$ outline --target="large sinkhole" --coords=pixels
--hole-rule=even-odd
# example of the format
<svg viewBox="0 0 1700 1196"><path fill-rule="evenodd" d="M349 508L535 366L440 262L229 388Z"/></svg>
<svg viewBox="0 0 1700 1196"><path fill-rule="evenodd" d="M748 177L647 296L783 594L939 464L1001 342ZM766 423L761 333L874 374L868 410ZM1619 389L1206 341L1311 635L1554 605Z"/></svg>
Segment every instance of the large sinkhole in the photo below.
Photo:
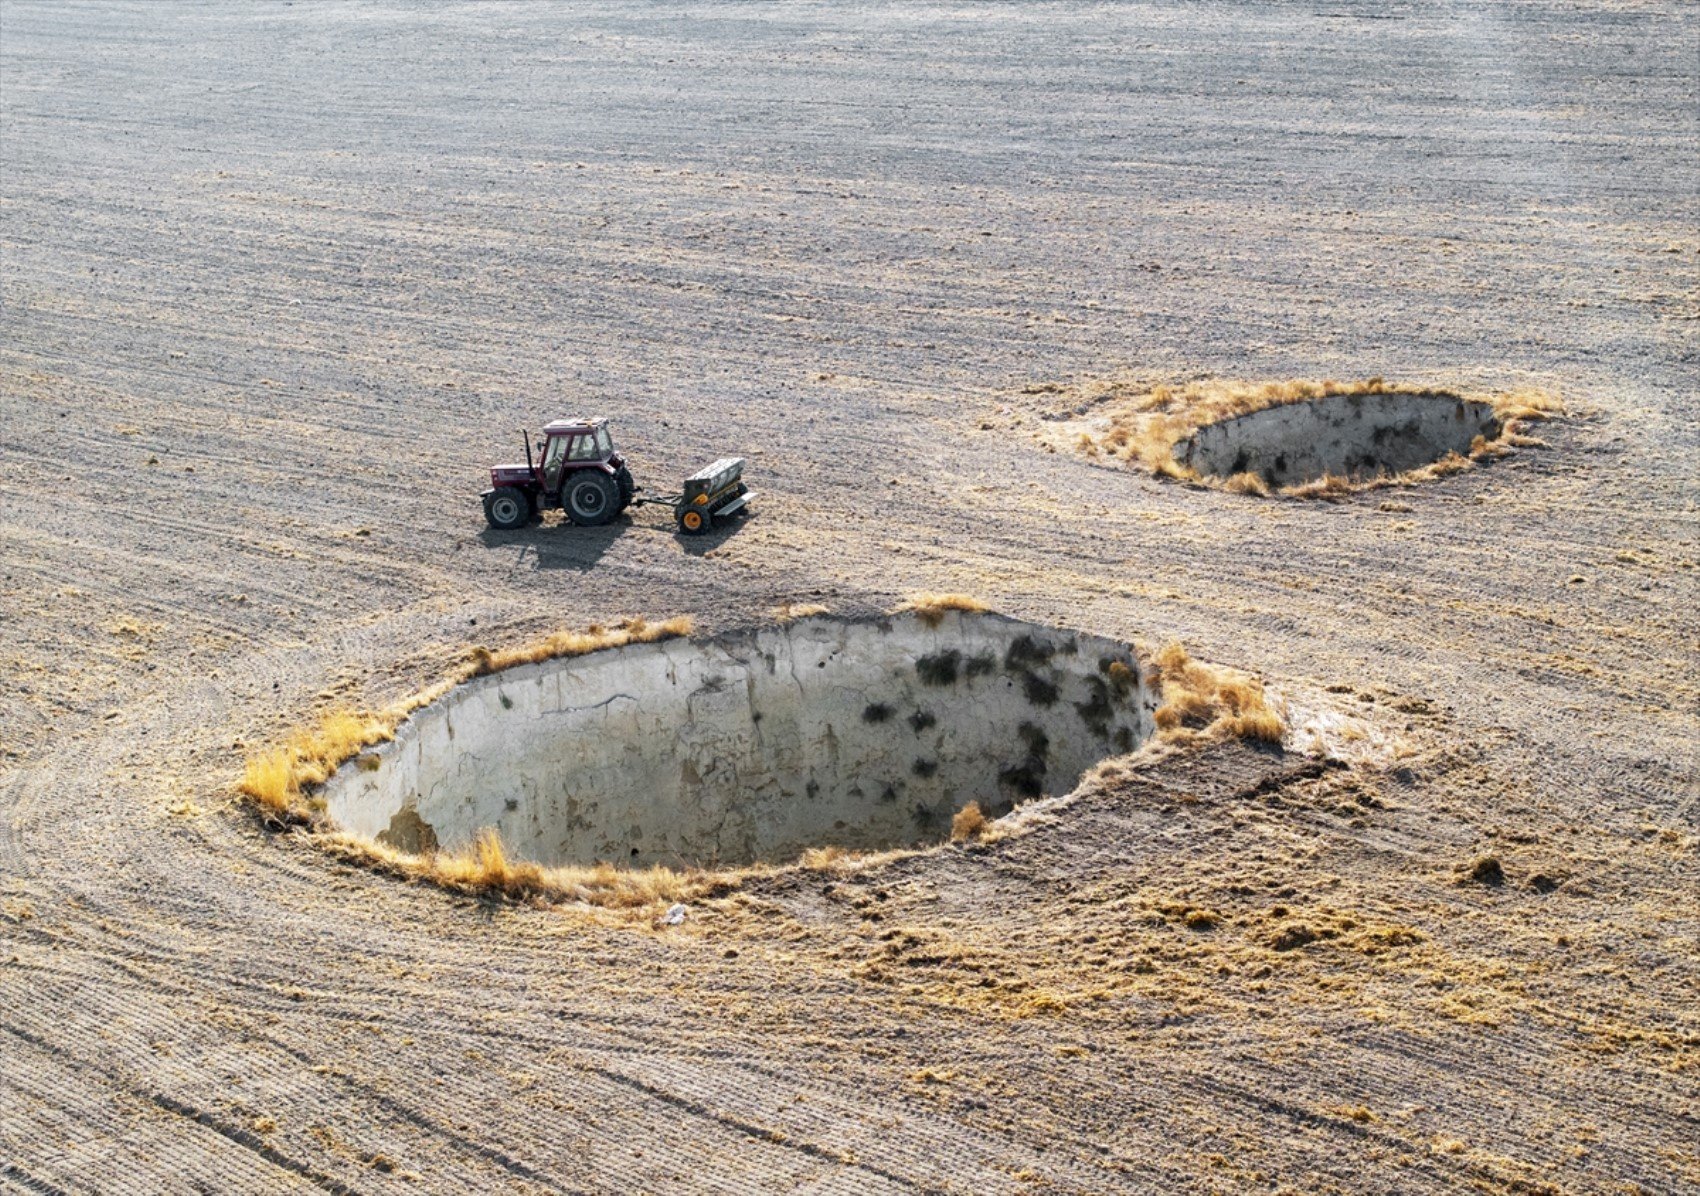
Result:
<svg viewBox="0 0 1700 1196"><path fill-rule="evenodd" d="M867 851L947 839L953 814L971 800L995 816L1023 800L1070 791L1093 762L1134 749L1152 733L1153 694L1127 644L988 614L949 612L861 621L819 617L717 638L634 645L518 667L468 682L409 718L391 742L345 765L325 789L330 816L344 829L407 851L459 850L485 827L496 827L512 852L543 864L728 865L793 859L806 848L831 845Z"/></svg>
<svg viewBox="0 0 1700 1196"><path fill-rule="evenodd" d="M1490 441L1499 435L1500 424L1492 405L1442 393L1362 393L1341 394L1278 405L1206 426L1175 446L1175 459L1202 474L1226 478L1250 472L1272 488L1313 481L1329 475L1360 479L1401 473L1434 463L1454 453L1468 455L1478 435Z"/></svg>

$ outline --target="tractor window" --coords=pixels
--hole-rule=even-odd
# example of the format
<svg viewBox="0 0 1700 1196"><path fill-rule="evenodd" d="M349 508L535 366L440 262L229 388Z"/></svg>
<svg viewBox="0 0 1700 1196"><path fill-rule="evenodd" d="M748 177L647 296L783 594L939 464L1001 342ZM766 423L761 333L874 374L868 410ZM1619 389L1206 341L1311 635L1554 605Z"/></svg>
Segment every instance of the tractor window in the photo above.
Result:
<svg viewBox="0 0 1700 1196"><path fill-rule="evenodd" d="M582 434L575 437L569 455L570 460L579 461L600 459L601 455L598 445L598 436L590 434ZM606 436L605 429L602 434Z"/></svg>
<svg viewBox="0 0 1700 1196"><path fill-rule="evenodd" d="M546 472L558 469L568 438L563 436L552 436L549 440L543 465Z"/></svg>
<svg viewBox="0 0 1700 1196"><path fill-rule="evenodd" d="M599 457L605 457L611 453L613 449L610 433L606 427L597 429L596 440Z"/></svg>

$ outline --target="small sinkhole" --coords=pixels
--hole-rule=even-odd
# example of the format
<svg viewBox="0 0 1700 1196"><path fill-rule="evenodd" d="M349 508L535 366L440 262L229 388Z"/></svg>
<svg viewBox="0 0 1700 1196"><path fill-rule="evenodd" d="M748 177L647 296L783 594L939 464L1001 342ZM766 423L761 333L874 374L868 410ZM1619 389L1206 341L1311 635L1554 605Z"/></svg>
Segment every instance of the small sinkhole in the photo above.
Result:
<svg viewBox="0 0 1700 1196"><path fill-rule="evenodd" d="M485 827L495 827L512 853L540 863L705 866L789 861L813 846L873 850L943 842L955 812L972 800L993 817L1025 800L1072 791L1084 771L1102 758L1131 751L1151 735L1155 698L1133 650L1125 643L983 613L938 612L865 620L818 617L716 638L639 644L522 666L467 682L413 715L389 742L342 768L325 789L328 812L342 829L409 852L462 849Z"/></svg>
<svg viewBox="0 0 1700 1196"><path fill-rule="evenodd" d="M1357 480L1401 473L1440 461L1452 454L1469 455L1477 437L1493 441L1501 431L1493 406L1443 393L1360 393L1339 394L1275 406L1205 426L1175 446L1175 459L1201 474L1227 478L1250 473L1272 488L1305 483L1331 475Z"/></svg>

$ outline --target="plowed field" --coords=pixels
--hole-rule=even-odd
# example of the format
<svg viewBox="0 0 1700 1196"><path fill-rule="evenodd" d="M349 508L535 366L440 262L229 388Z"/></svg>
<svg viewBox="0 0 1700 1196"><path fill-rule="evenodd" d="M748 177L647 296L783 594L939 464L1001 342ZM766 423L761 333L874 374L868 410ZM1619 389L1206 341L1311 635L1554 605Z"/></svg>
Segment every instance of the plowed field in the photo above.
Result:
<svg viewBox="0 0 1700 1196"><path fill-rule="evenodd" d="M3 2L0 37L0 1191L525 1192L1685 1191L1700 1187L1700 612L1696 463L1700 455L1700 8L1673 2L865 5ZM691 615L704 634L763 624L786 601L877 615L913 591L967 592L1021 618L1190 652L1262 676L1291 712L1286 754L1226 743L1100 777L1012 837L887 861L759 873L684 920L458 896L334 858L303 832L270 829L234 796L245 757L328 707L389 702L442 676L468 651L627 616ZM1385 378L1400 385L1555 392L1567 409L1508 457L1422 484L1311 502L1204 490L1054 449L1038 431L1096 378L1160 381ZM521 457L520 428L572 413L607 415L642 484L659 492L718 455L746 456L752 516L695 540L650 508L603 528L486 529L477 501L489 464Z"/></svg>

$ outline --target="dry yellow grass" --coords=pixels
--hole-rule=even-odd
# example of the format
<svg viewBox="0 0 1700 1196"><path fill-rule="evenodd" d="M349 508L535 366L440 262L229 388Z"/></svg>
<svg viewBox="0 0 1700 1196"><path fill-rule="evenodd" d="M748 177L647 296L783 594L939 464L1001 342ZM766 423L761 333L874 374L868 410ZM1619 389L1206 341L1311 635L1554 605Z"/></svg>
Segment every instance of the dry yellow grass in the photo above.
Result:
<svg viewBox="0 0 1700 1196"><path fill-rule="evenodd" d="M1480 453L1472 452L1470 458L1453 452L1437 461L1407 472L1394 479L1373 479L1368 483L1349 485L1354 489L1373 488L1373 484L1406 483L1421 482L1451 475L1471 468L1475 461L1486 457L1503 455L1508 450L1503 448L1502 439L1486 443Z"/></svg>
<svg viewBox="0 0 1700 1196"><path fill-rule="evenodd" d="M1427 387L1391 386L1380 376L1354 382L1297 379L1261 382L1210 379L1148 388L1128 381L1100 382L1083 387L1082 403L1098 406L1107 414L1108 426L1096 435L1080 432L1073 443L1076 451L1095 458L1102 454L1161 476L1245 494L1266 495L1271 492L1261 479L1245 473L1222 479L1201 475L1175 459L1175 446L1202 427L1272 407L1341 394L1451 395L1491 405L1502 429L1495 439L1479 438L1467 457L1455 454L1442 461L1407 473L1359 480L1329 477L1281 489L1280 495L1291 498L1329 498L1353 491L1424 481L1471 467L1472 462L1505 455L1512 447L1538 442L1523 434L1525 424L1563 413L1562 401L1545 392L1528 390L1491 394L1469 394Z"/></svg>
<svg viewBox="0 0 1700 1196"><path fill-rule="evenodd" d="M786 602L774 608L772 614L776 622L787 623L796 620L830 613L828 607L817 603L798 603Z"/></svg>
<svg viewBox="0 0 1700 1196"><path fill-rule="evenodd" d="M341 709L324 714L316 726L293 733L280 745L248 759L238 790L269 812L277 814L305 814L306 790L327 780L342 763L366 747L391 739L397 716Z"/></svg>
<svg viewBox="0 0 1700 1196"><path fill-rule="evenodd" d="M270 812L281 813L290 809L294 801L294 785L292 759L285 749L273 749L246 760L243 778L238 784L239 791Z"/></svg>
<svg viewBox="0 0 1700 1196"><path fill-rule="evenodd" d="M806 849L800 858L800 866L806 870L827 872L836 871L852 858L853 853L838 845L828 845L823 847Z"/></svg>
<svg viewBox="0 0 1700 1196"><path fill-rule="evenodd" d="M529 861L513 861L508 858L502 839L494 828L486 827L479 831L474 841L465 851L458 853L433 853L418 857L428 870L431 879L447 887L520 898L538 894L546 884L543 866Z"/></svg>
<svg viewBox="0 0 1700 1196"><path fill-rule="evenodd" d="M1350 478L1334 474L1326 474L1320 478L1282 488L1280 493L1287 497L1304 499L1337 497L1351 492L1362 487Z"/></svg>
<svg viewBox="0 0 1700 1196"><path fill-rule="evenodd" d="M689 635L694 627L689 616L680 616L653 625L641 618L626 619L611 629L595 625L583 631L560 631L540 641L517 648L493 652L483 648L474 648L470 670L462 680L497 672L520 665L552 659L577 656L600 650L636 643L647 643Z"/></svg>
<svg viewBox="0 0 1700 1196"><path fill-rule="evenodd" d="M989 822L977 801L970 801L953 816L951 830L951 842L980 840Z"/></svg>
<svg viewBox="0 0 1700 1196"><path fill-rule="evenodd" d="M947 612L984 612L992 609L986 602L966 594L919 592L908 596L898 610L912 612L928 627L939 626Z"/></svg>
<svg viewBox="0 0 1700 1196"><path fill-rule="evenodd" d="M1161 737L1172 741L1200 737L1235 737L1280 744L1285 732L1284 720L1268 704L1261 680L1194 660L1179 643L1170 642L1146 665L1157 681L1161 702L1153 717Z"/></svg>
<svg viewBox="0 0 1700 1196"><path fill-rule="evenodd" d="M1497 395L1491 398L1497 416L1503 424L1520 423L1547 419L1564 413L1565 409L1561 399L1547 392L1533 389L1525 389Z"/></svg>
<svg viewBox="0 0 1700 1196"><path fill-rule="evenodd" d="M488 827L481 830L472 843L460 851L411 854L356 836L334 831L320 836L321 843L335 854L406 879L434 884L457 892L498 896L514 900L577 901L610 909L643 910L728 891L738 884L736 871L678 871L661 866L628 870L608 864L550 867L510 857L497 830Z"/></svg>
<svg viewBox="0 0 1700 1196"><path fill-rule="evenodd" d="M847 875L878 867L902 859L923 854L934 849L930 847L908 848L894 848L882 850L858 850L835 845L805 849L793 865L752 865L721 875L735 877L747 877L759 871L782 870L788 867L836 875Z"/></svg>

